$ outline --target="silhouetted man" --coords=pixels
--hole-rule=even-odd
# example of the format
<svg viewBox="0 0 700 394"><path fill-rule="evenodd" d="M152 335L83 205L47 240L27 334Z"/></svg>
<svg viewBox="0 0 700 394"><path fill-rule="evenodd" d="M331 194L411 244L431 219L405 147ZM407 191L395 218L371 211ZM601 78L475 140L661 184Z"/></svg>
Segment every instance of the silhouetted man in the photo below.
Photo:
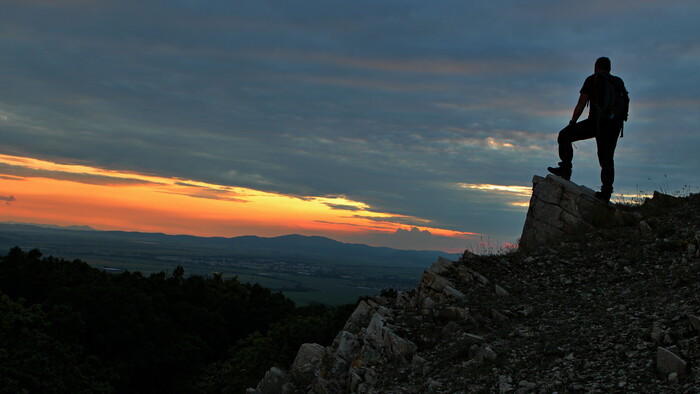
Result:
<svg viewBox="0 0 700 394"><path fill-rule="evenodd" d="M548 167L548 171L569 181L572 173L572 165L573 153L572 142L593 138L596 138L598 160L601 167L601 191L596 193L596 197L604 201L609 201L612 193L615 174L614 165L614 153L623 125L623 121L627 121L627 109L629 100L622 78L610 75L611 63L607 57L601 57L595 61L594 74L586 78L580 92L580 96L569 125L559 132L558 138L560 163L558 167ZM587 119L577 123L587 104L590 104L589 114Z"/></svg>

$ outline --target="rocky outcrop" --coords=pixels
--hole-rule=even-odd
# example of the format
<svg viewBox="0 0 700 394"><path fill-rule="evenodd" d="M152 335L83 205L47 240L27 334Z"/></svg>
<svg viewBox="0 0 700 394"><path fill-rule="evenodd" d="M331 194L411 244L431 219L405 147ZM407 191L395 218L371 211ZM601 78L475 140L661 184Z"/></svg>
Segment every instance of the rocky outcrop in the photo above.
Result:
<svg viewBox="0 0 700 394"><path fill-rule="evenodd" d="M425 271L417 288L411 292L397 292L393 298L380 297L361 301L331 345L325 348L317 344L303 344L288 373L273 367L265 376L256 389L249 389L247 393L278 393L294 387L298 392L319 393L377 393L375 386L383 377L382 371L388 368L410 374L423 374L427 361L418 352L418 345L406 336L413 334L405 330L416 322L434 320L453 322L474 321L468 308L459 304L467 296L457 288L474 286L486 288L492 284L487 278L470 268L440 257L432 266ZM497 355L482 336L458 330L461 342L469 346L466 350L470 365L477 366L496 359ZM498 285L493 288L496 293L506 291ZM434 386L440 382L434 381L427 384Z"/></svg>
<svg viewBox="0 0 700 394"><path fill-rule="evenodd" d="M376 366L389 364L400 366L410 365L418 347L412 342L401 336L397 326L393 325L394 311L372 300L359 302L355 311L348 320L343 331L339 332L331 346L325 348L317 344L303 344L287 376L288 380L282 383L277 379L274 385L269 383L268 375L278 378L281 374L275 368L271 369L255 390L249 388L248 393L277 393L286 387L297 387L302 392L320 393L369 392L369 388L377 379Z"/></svg>
<svg viewBox="0 0 700 394"><path fill-rule="evenodd" d="M520 248L527 250L585 232L595 228L625 224L630 221L635 221L634 217L616 209L613 204L603 202L595 197L595 192L587 187L576 184L554 175L549 175L545 178L534 176L533 181L533 190L528 211L520 240Z"/></svg>
<svg viewBox="0 0 700 394"><path fill-rule="evenodd" d="M502 255L479 256L466 251L459 261L439 259L426 270L416 288L407 292L384 291L382 295L361 301L331 345L303 344L288 372L273 367L251 393L457 393L642 392L698 392L700 378L700 282L696 280L700 267L700 194L681 200L658 194L638 208L616 208L614 228L590 223L590 229L574 239L561 239L554 245ZM634 215L635 221L620 220L622 211Z"/></svg>

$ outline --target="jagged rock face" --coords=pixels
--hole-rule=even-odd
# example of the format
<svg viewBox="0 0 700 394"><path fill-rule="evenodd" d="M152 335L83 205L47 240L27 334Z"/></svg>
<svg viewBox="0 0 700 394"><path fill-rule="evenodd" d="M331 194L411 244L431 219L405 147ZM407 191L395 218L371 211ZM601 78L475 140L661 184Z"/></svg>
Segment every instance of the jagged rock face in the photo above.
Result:
<svg viewBox="0 0 700 394"><path fill-rule="evenodd" d="M498 286L492 287L490 281L472 269L440 257L424 274L416 290L411 292L397 292L394 300L381 297L360 302L331 346L324 348L317 344L303 344L288 374L275 368L267 373L256 389L250 389L249 393L274 393L296 387L297 392L322 393L377 393L385 391L375 387L384 376L379 372L387 368L398 369L403 373L423 374L427 363L426 359L417 354L419 345L405 337L405 328L424 319L451 322L457 326L456 322L473 321L469 308L455 304L466 297L464 293L457 289L458 285L484 287L497 294L506 290ZM469 365L475 367L496 359L497 355L482 336L464 332L456 328L469 359ZM439 381L427 382L426 390L433 391L438 388Z"/></svg>
<svg viewBox="0 0 700 394"><path fill-rule="evenodd" d="M549 174L546 178L534 175L533 182L533 191L520 242L520 248L529 249L561 239L568 235L579 233L593 228L612 224L620 220L616 215L616 209L610 204L602 202L595 197L594 191L588 188Z"/></svg>
<svg viewBox="0 0 700 394"><path fill-rule="evenodd" d="M313 393L334 393L351 392L366 393L377 379L376 366L390 364L401 365L405 366L410 364L418 346L397 333L397 327L391 324L394 318L395 311L369 299L368 303L362 300L348 321L344 330L339 333L331 346L326 348L323 360L318 370L316 377L309 382L297 382L301 385L307 384Z"/></svg>

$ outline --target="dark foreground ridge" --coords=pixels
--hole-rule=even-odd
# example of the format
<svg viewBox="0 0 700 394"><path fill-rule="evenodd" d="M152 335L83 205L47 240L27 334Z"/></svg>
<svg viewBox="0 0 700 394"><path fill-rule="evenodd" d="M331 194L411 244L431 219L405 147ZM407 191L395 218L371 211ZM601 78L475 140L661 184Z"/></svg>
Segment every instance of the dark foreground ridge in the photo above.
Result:
<svg viewBox="0 0 700 394"><path fill-rule="evenodd" d="M700 269L700 195L677 198L657 193L639 206L611 206L593 215L605 223L593 224L581 216L566 216L582 207L563 192L557 201L549 199L554 206L567 207L559 217L568 220L567 231L538 244L533 236L524 250L506 255L479 256L466 252L457 262L441 258L425 272L417 289L407 292L384 291L381 296L361 302L331 346L304 344L289 371L273 367L251 393L451 393L493 392L536 393L567 392L700 392ZM543 198L535 189L534 202ZM577 220L584 224L568 227Z"/></svg>

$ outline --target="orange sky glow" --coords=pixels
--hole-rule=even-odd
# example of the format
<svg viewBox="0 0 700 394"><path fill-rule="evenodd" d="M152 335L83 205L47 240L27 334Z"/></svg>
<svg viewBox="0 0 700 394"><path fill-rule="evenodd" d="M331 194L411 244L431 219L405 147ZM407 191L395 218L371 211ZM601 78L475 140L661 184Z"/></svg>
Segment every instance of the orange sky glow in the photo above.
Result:
<svg viewBox="0 0 700 394"><path fill-rule="evenodd" d="M96 229L230 237L243 235L276 236L294 233L306 235L321 235L340 240L363 233L394 233L398 230L427 230L434 236L466 240L478 238L479 234L455 231L431 227L428 220L372 211L368 205L341 197L319 197L289 196L236 187L217 185L183 179L168 178L107 170L85 166L59 164L32 158L0 155L0 196L4 196L0 210L0 221L62 225L87 225ZM407 226L406 222L425 224Z"/></svg>

